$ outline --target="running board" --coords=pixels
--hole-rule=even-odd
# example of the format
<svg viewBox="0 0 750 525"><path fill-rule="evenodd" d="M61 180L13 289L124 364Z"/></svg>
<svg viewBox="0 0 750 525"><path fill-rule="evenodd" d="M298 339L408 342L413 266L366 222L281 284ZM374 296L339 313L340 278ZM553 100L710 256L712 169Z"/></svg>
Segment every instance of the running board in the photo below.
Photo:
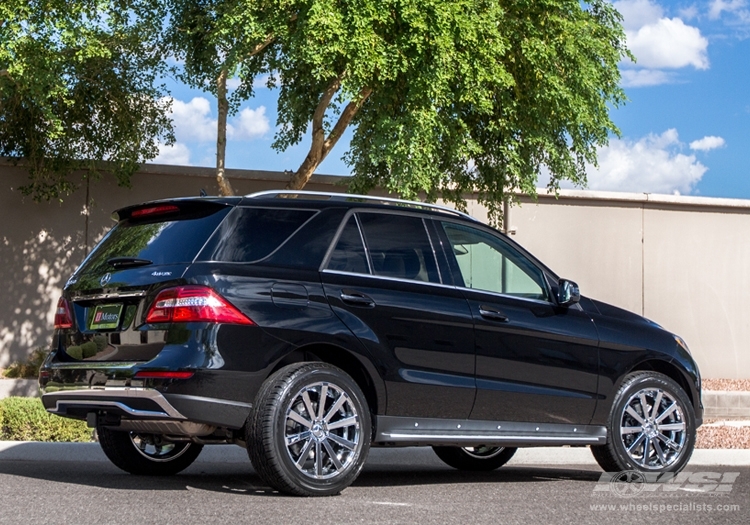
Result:
<svg viewBox="0 0 750 525"><path fill-rule="evenodd" d="M605 444L607 440L607 427L599 426L560 424L539 424L524 422L481 421L473 420L433 419L385 416L376 416L376 434L373 444L397 446L478 446L483 445L520 447L566 445L598 445Z"/></svg>

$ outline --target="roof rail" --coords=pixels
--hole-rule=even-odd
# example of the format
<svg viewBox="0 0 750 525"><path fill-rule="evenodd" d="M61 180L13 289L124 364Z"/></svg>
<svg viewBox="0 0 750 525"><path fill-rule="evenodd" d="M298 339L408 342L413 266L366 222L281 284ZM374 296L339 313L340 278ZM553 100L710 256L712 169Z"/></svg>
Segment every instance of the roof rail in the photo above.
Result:
<svg viewBox="0 0 750 525"><path fill-rule="evenodd" d="M391 198L374 196L343 193L311 191L289 190L269 190L246 195L245 198L258 198L275 197L287 195L322 197L326 197L331 200L362 200L371 201L376 203L389 204L440 211L456 215L477 222L481 222L475 218L468 214L449 207L435 204Z"/></svg>

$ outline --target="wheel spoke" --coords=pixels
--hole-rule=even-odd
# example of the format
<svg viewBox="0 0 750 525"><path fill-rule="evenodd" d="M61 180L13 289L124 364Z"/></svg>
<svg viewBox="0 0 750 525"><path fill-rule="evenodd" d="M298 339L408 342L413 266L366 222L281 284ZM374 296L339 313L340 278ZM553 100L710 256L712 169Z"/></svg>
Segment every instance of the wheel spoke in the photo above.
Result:
<svg viewBox="0 0 750 525"><path fill-rule="evenodd" d="M325 382L321 387L320 398L319 396L317 419L323 418L325 409L326 400L327 398L328 386Z"/></svg>
<svg viewBox="0 0 750 525"><path fill-rule="evenodd" d="M641 433L633 442L628 448L628 452L631 452L635 450L645 438L645 434Z"/></svg>
<svg viewBox="0 0 750 525"><path fill-rule="evenodd" d="M678 407L677 402L675 401L660 415L654 420L658 424L674 412Z"/></svg>
<svg viewBox="0 0 750 525"><path fill-rule="evenodd" d="M659 390L654 401L654 403L651 411L650 418L653 419L657 416L660 405L663 398L663 391Z"/></svg>
<svg viewBox="0 0 750 525"><path fill-rule="evenodd" d="M304 440L310 439L312 433L308 430L300 433L289 435L286 436L286 442L287 446L290 446Z"/></svg>
<svg viewBox="0 0 750 525"><path fill-rule="evenodd" d="M350 450L354 450L356 443L345 439L341 437L334 434L329 434L328 439Z"/></svg>
<svg viewBox="0 0 750 525"><path fill-rule="evenodd" d="M323 441L323 445L329 457L337 470L340 470L344 467L333 450L328 440Z"/></svg>
<svg viewBox="0 0 750 525"><path fill-rule="evenodd" d="M311 449L314 444L314 440L308 440L299 456L295 462L298 468L302 468L302 467L309 455Z"/></svg>
<svg viewBox="0 0 750 525"><path fill-rule="evenodd" d="M638 427L621 427L621 434L629 434L638 433L642 432L642 427L640 426L636 426Z"/></svg>
<svg viewBox="0 0 750 525"><path fill-rule="evenodd" d="M334 430L339 428L352 426L357 424L358 420L358 416L353 416L331 423L327 425L328 430Z"/></svg>
<svg viewBox="0 0 750 525"><path fill-rule="evenodd" d="M657 425L658 430L663 431L685 431L685 422L677 422L679 423L674 423L661 425Z"/></svg>
<svg viewBox="0 0 750 525"><path fill-rule="evenodd" d="M319 477L323 475L322 469L323 465L322 464L322 455L321 446L320 442L316 441L315 444L315 475Z"/></svg>
<svg viewBox="0 0 750 525"><path fill-rule="evenodd" d="M302 395L303 402L306 410L310 419L315 419L315 411L309 396L309 391L305 390Z"/></svg>
<svg viewBox="0 0 750 525"><path fill-rule="evenodd" d="M628 406L626 410L627 413L635 419L636 419L636 421L642 425L646 424L645 423L644 419L634 410L632 406Z"/></svg>
<svg viewBox="0 0 750 525"><path fill-rule="evenodd" d="M668 447L674 450L678 450L680 449L680 445L678 445L675 441L668 437L663 434L659 434L655 437L665 443Z"/></svg>
<svg viewBox="0 0 750 525"><path fill-rule="evenodd" d="M661 465L665 465L667 462L667 460L663 451L658 441L658 439L654 439L652 442L653 446L654 449Z"/></svg>
<svg viewBox="0 0 750 525"><path fill-rule="evenodd" d="M326 415L325 414L324 420L327 424L330 420L343 405L347 400L347 398L343 392L342 392L336 401L332 406Z"/></svg>
<svg viewBox="0 0 750 525"><path fill-rule="evenodd" d="M642 458L644 464L647 464L651 453L650 451L651 445L651 440L648 436L644 436L644 442Z"/></svg>
<svg viewBox="0 0 750 525"><path fill-rule="evenodd" d="M642 416L644 420L648 420L651 412L649 409L645 391L639 392L639 400L641 407L643 416Z"/></svg>
<svg viewBox="0 0 750 525"><path fill-rule="evenodd" d="M292 409L287 415L287 418L292 420L304 426L308 429L312 427L312 422L307 420L302 416Z"/></svg>

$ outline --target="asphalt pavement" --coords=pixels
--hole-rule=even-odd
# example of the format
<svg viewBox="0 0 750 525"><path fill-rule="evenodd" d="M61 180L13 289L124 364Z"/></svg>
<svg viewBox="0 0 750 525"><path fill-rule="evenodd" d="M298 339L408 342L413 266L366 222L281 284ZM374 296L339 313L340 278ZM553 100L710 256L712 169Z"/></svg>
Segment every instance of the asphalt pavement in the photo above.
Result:
<svg viewBox="0 0 750 525"><path fill-rule="evenodd" d="M75 525L93 523L133 524L278 523L282 524L395 523L495 524L532 523L612 523L623 524L656 521L661 525L693 523L750 524L750 451L698 451L682 475L666 484L633 484L619 490L592 460L588 449L546 448L520 450L509 464L491 473L464 473L443 465L429 449L373 449L360 478L339 496L324 498L296 498L279 495L264 484L253 470L243 449L235 446L207 446L197 461L181 475L165 478L138 477L123 473L107 461L97 444L0 443L0 523Z"/></svg>

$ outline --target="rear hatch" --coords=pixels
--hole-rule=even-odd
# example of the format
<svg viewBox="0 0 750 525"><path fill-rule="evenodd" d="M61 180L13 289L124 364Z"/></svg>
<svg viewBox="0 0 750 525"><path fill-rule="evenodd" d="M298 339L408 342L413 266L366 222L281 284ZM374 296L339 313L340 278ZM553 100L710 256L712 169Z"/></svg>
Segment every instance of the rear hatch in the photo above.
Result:
<svg viewBox="0 0 750 525"><path fill-rule="evenodd" d="M144 322L147 312L159 290L183 283L182 276L232 207L229 200L193 199L181 199L128 207L116 212L118 223L99 243L76 271L67 284L57 312L64 321L67 314L71 327L59 329L58 352L65 361L110 362L131 362L148 361L157 355L174 334L161 330L148 329Z"/></svg>

